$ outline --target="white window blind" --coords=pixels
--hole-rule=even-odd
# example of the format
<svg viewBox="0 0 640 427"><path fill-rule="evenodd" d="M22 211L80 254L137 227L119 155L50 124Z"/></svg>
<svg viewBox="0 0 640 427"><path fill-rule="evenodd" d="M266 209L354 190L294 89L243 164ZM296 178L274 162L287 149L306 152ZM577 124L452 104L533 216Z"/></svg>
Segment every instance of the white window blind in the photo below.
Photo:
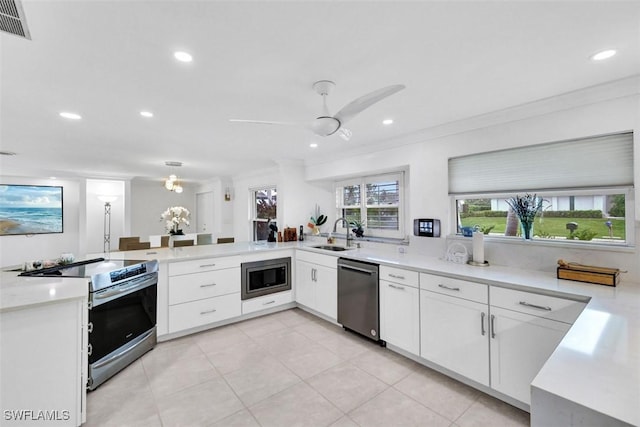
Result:
<svg viewBox="0 0 640 427"><path fill-rule="evenodd" d="M528 191L528 190L589 188L623 186L633 186L633 133L629 132L515 148L459 157L449 159L449 194L462 194Z"/></svg>

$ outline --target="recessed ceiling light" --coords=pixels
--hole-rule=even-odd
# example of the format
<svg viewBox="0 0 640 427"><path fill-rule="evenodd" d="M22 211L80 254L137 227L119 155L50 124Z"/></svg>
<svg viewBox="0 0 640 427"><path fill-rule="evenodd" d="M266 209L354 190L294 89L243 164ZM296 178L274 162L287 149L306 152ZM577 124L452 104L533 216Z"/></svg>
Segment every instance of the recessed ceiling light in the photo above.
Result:
<svg viewBox="0 0 640 427"><path fill-rule="evenodd" d="M73 120L79 120L82 118L79 114L70 112L60 112L59 114L61 117Z"/></svg>
<svg viewBox="0 0 640 427"><path fill-rule="evenodd" d="M140 115L144 117L149 118L153 117L155 115L152 112L148 111L140 111Z"/></svg>
<svg viewBox="0 0 640 427"><path fill-rule="evenodd" d="M318 146L318 144L316 143L311 143L310 142L309 147L313 148L317 148Z"/></svg>
<svg viewBox="0 0 640 427"><path fill-rule="evenodd" d="M176 60L183 62L191 62L193 59L192 55L186 52L181 51L177 51L173 53Z"/></svg>
<svg viewBox="0 0 640 427"><path fill-rule="evenodd" d="M389 125L393 123L394 122L393 119L386 119L381 122L385 125Z"/></svg>
<svg viewBox="0 0 640 427"><path fill-rule="evenodd" d="M49 179L51 180L55 180L58 178L54 176L50 176Z"/></svg>
<svg viewBox="0 0 640 427"><path fill-rule="evenodd" d="M599 61L607 59L613 57L617 52L616 50L612 49L607 49L609 50L604 50L597 53L591 56L591 59L595 61Z"/></svg>

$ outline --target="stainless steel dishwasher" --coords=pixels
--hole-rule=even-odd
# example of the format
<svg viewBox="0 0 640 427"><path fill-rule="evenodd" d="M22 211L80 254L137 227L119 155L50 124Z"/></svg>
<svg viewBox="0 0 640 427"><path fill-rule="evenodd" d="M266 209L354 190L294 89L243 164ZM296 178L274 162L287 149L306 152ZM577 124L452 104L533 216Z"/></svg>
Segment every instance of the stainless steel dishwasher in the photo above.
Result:
<svg viewBox="0 0 640 427"><path fill-rule="evenodd" d="M338 316L337 321L346 329L351 330L384 345L384 341L379 339L379 290L378 283L379 265L343 258L339 258L337 263L338 269Z"/></svg>

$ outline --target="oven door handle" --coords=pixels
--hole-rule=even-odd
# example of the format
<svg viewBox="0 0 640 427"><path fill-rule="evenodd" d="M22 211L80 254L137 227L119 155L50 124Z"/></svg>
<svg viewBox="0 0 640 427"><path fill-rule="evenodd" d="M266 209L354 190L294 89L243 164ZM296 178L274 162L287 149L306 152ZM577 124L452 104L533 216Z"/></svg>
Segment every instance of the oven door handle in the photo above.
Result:
<svg viewBox="0 0 640 427"><path fill-rule="evenodd" d="M107 298L127 292L143 289L156 283L157 283L157 276L153 275L153 276L142 279L137 281L133 284L126 287L118 287L115 289L104 292L95 292L92 299L97 300Z"/></svg>
<svg viewBox="0 0 640 427"><path fill-rule="evenodd" d="M153 328L140 337L139 341L135 344L133 346L129 347L114 355L105 360L100 361L93 364L92 367L94 370L108 364L122 357L138 346L146 340L150 336L155 332L155 328Z"/></svg>

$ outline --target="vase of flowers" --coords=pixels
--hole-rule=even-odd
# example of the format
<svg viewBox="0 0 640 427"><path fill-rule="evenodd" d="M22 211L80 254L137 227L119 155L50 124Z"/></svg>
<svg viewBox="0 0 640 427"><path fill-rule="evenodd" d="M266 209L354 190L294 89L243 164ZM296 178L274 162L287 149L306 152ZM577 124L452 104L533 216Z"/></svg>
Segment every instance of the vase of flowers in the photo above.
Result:
<svg viewBox="0 0 640 427"><path fill-rule="evenodd" d="M190 214L189 210L181 206L176 206L174 207L170 207L165 211L161 215L161 220L165 220L165 228L167 232L171 235L182 235L183 233L181 227L183 225L190 226L189 220Z"/></svg>
<svg viewBox="0 0 640 427"><path fill-rule="evenodd" d="M536 194L532 195L526 194L523 196L516 195L516 196L506 200L506 202L514 212L520 221L521 231L522 237L526 240L531 240L533 237L533 226L535 217L542 211L543 198L538 198Z"/></svg>

